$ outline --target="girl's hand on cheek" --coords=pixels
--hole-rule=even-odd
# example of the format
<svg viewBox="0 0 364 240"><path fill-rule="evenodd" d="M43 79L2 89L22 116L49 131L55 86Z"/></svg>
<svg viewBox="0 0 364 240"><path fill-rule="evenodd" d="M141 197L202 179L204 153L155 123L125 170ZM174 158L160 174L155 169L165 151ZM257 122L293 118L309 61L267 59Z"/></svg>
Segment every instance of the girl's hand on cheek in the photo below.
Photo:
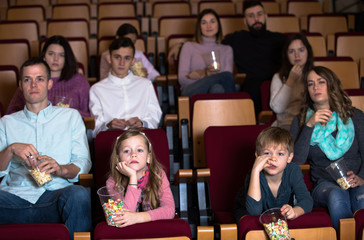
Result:
<svg viewBox="0 0 364 240"><path fill-rule="evenodd" d="M122 161L117 164L116 169L122 174L126 176L130 177L134 175L136 175L136 171L128 166L127 165L126 161Z"/></svg>

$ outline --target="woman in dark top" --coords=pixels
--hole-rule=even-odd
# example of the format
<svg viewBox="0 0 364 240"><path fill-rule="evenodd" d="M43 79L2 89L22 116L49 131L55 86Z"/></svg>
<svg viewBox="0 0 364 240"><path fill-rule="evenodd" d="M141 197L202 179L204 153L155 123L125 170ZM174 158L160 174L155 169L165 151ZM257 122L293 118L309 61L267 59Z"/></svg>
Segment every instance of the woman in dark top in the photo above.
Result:
<svg viewBox="0 0 364 240"><path fill-rule="evenodd" d="M336 230L338 230L339 219L352 217L356 210L364 207L364 184L364 116L363 112L353 107L350 99L347 94L343 91L340 80L330 69L324 67L316 66L305 74L305 87L303 97L303 102L301 113L292 121L291 132L292 136L295 141L295 155L293 161L298 164L304 164L307 160L311 167L311 180L313 187L312 195L315 207L327 207ZM339 158L343 158L349 170L347 180L350 185L349 189L345 190L340 187L325 168Z"/></svg>

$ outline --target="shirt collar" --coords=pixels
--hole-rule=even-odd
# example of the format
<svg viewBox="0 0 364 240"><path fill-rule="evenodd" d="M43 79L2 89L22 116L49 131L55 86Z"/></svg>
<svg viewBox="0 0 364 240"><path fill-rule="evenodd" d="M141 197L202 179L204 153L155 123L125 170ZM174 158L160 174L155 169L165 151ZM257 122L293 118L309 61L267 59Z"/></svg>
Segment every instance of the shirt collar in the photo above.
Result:
<svg viewBox="0 0 364 240"><path fill-rule="evenodd" d="M38 115L33 112L27 109L26 104L24 108L24 113L25 115L29 120L38 118L39 117L45 118L45 117L53 112L53 107L51 102L49 100L48 102L48 106L40 111L38 114Z"/></svg>
<svg viewBox="0 0 364 240"><path fill-rule="evenodd" d="M110 71L109 74L109 78L111 81L113 83L117 85L122 85L120 86L127 85L133 81L133 79L132 78L133 74L129 69L127 77L121 78L114 76Z"/></svg>

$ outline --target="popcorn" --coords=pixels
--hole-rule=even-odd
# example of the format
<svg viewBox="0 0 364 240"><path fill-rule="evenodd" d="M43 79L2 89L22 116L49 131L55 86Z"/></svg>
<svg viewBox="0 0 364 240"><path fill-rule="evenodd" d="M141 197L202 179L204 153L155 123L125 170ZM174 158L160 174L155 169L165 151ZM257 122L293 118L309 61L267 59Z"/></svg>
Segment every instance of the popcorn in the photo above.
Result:
<svg viewBox="0 0 364 240"><path fill-rule="evenodd" d="M32 176L35 180L37 182L38 186L42 186L47 183L51 181L52 179L51 175L46 173L47 172L41 172L39 169L35 168L33 169L29 169L29 171Z"/></svg>
<svg viewBox="0 0 364 240"><path fill-rule="evenodd" d="M65 107L69 108L70 106L70 104L65 104L61 102L59 102L55 105L61 107Z"/></svg>
<svg viewBox="0 0 364 240"><path fill-rule="evenodd" d="M108 199L108 202L103 204L102 206L104 211L107 223L110 226L116 226L113 220L113 217L118 213L122 211L123 211L123 202L120 198L115 201L111 199Z"/></svg>
<svg viewBox="0 0 364 240"><path fill-rule="evenodd" d="M267 224L263 224L264 228L270 239L271 240L289 240L291 239L289 233L288 226L286 221L281 219L278 219L278 221L269 223Z"/></svg>
<svg viewBox="0 0 364 240"><path fill-rule="evenodd" d="M342 178L338 178L336 181L341 188L345 190L347 190L350 186L350 185L346 178L344 177L340 177Z"/></svg>

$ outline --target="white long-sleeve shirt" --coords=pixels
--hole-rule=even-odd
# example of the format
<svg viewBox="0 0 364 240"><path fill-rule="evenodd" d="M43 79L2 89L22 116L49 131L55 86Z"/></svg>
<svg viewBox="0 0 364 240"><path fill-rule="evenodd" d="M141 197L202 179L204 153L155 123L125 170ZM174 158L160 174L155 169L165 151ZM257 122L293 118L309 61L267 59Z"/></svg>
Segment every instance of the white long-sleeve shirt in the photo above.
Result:
<svg viewBox="0 0 364 240"><path fill-rule="evenodd" d="M289 130L293 119L299 112L301 107L302 101L302 97L304 86L302 81L295 83L295 87L292 88L283 83L279 76L277 72L273 77L271 84L270 91L270 106L272 110L276 113L277 120L271 126L276 126L284 128Z"/></svg>
<svg viewBox="0 0 364 240"><path fill-rule="evenodd" d="M123 119L127 120L134 117L138 117L143 122L143 126L149 128L157 128L161 119L162 112L151 80L133 75L130 70L128 75L122 79L115 76L110 73L108 77L93 85L90 90L90 99L89 106L91 115L95 117L95 128L93 132L94 138L100 131L104 131L108 129L106 125L108 123L115 118Z"/></svg>

